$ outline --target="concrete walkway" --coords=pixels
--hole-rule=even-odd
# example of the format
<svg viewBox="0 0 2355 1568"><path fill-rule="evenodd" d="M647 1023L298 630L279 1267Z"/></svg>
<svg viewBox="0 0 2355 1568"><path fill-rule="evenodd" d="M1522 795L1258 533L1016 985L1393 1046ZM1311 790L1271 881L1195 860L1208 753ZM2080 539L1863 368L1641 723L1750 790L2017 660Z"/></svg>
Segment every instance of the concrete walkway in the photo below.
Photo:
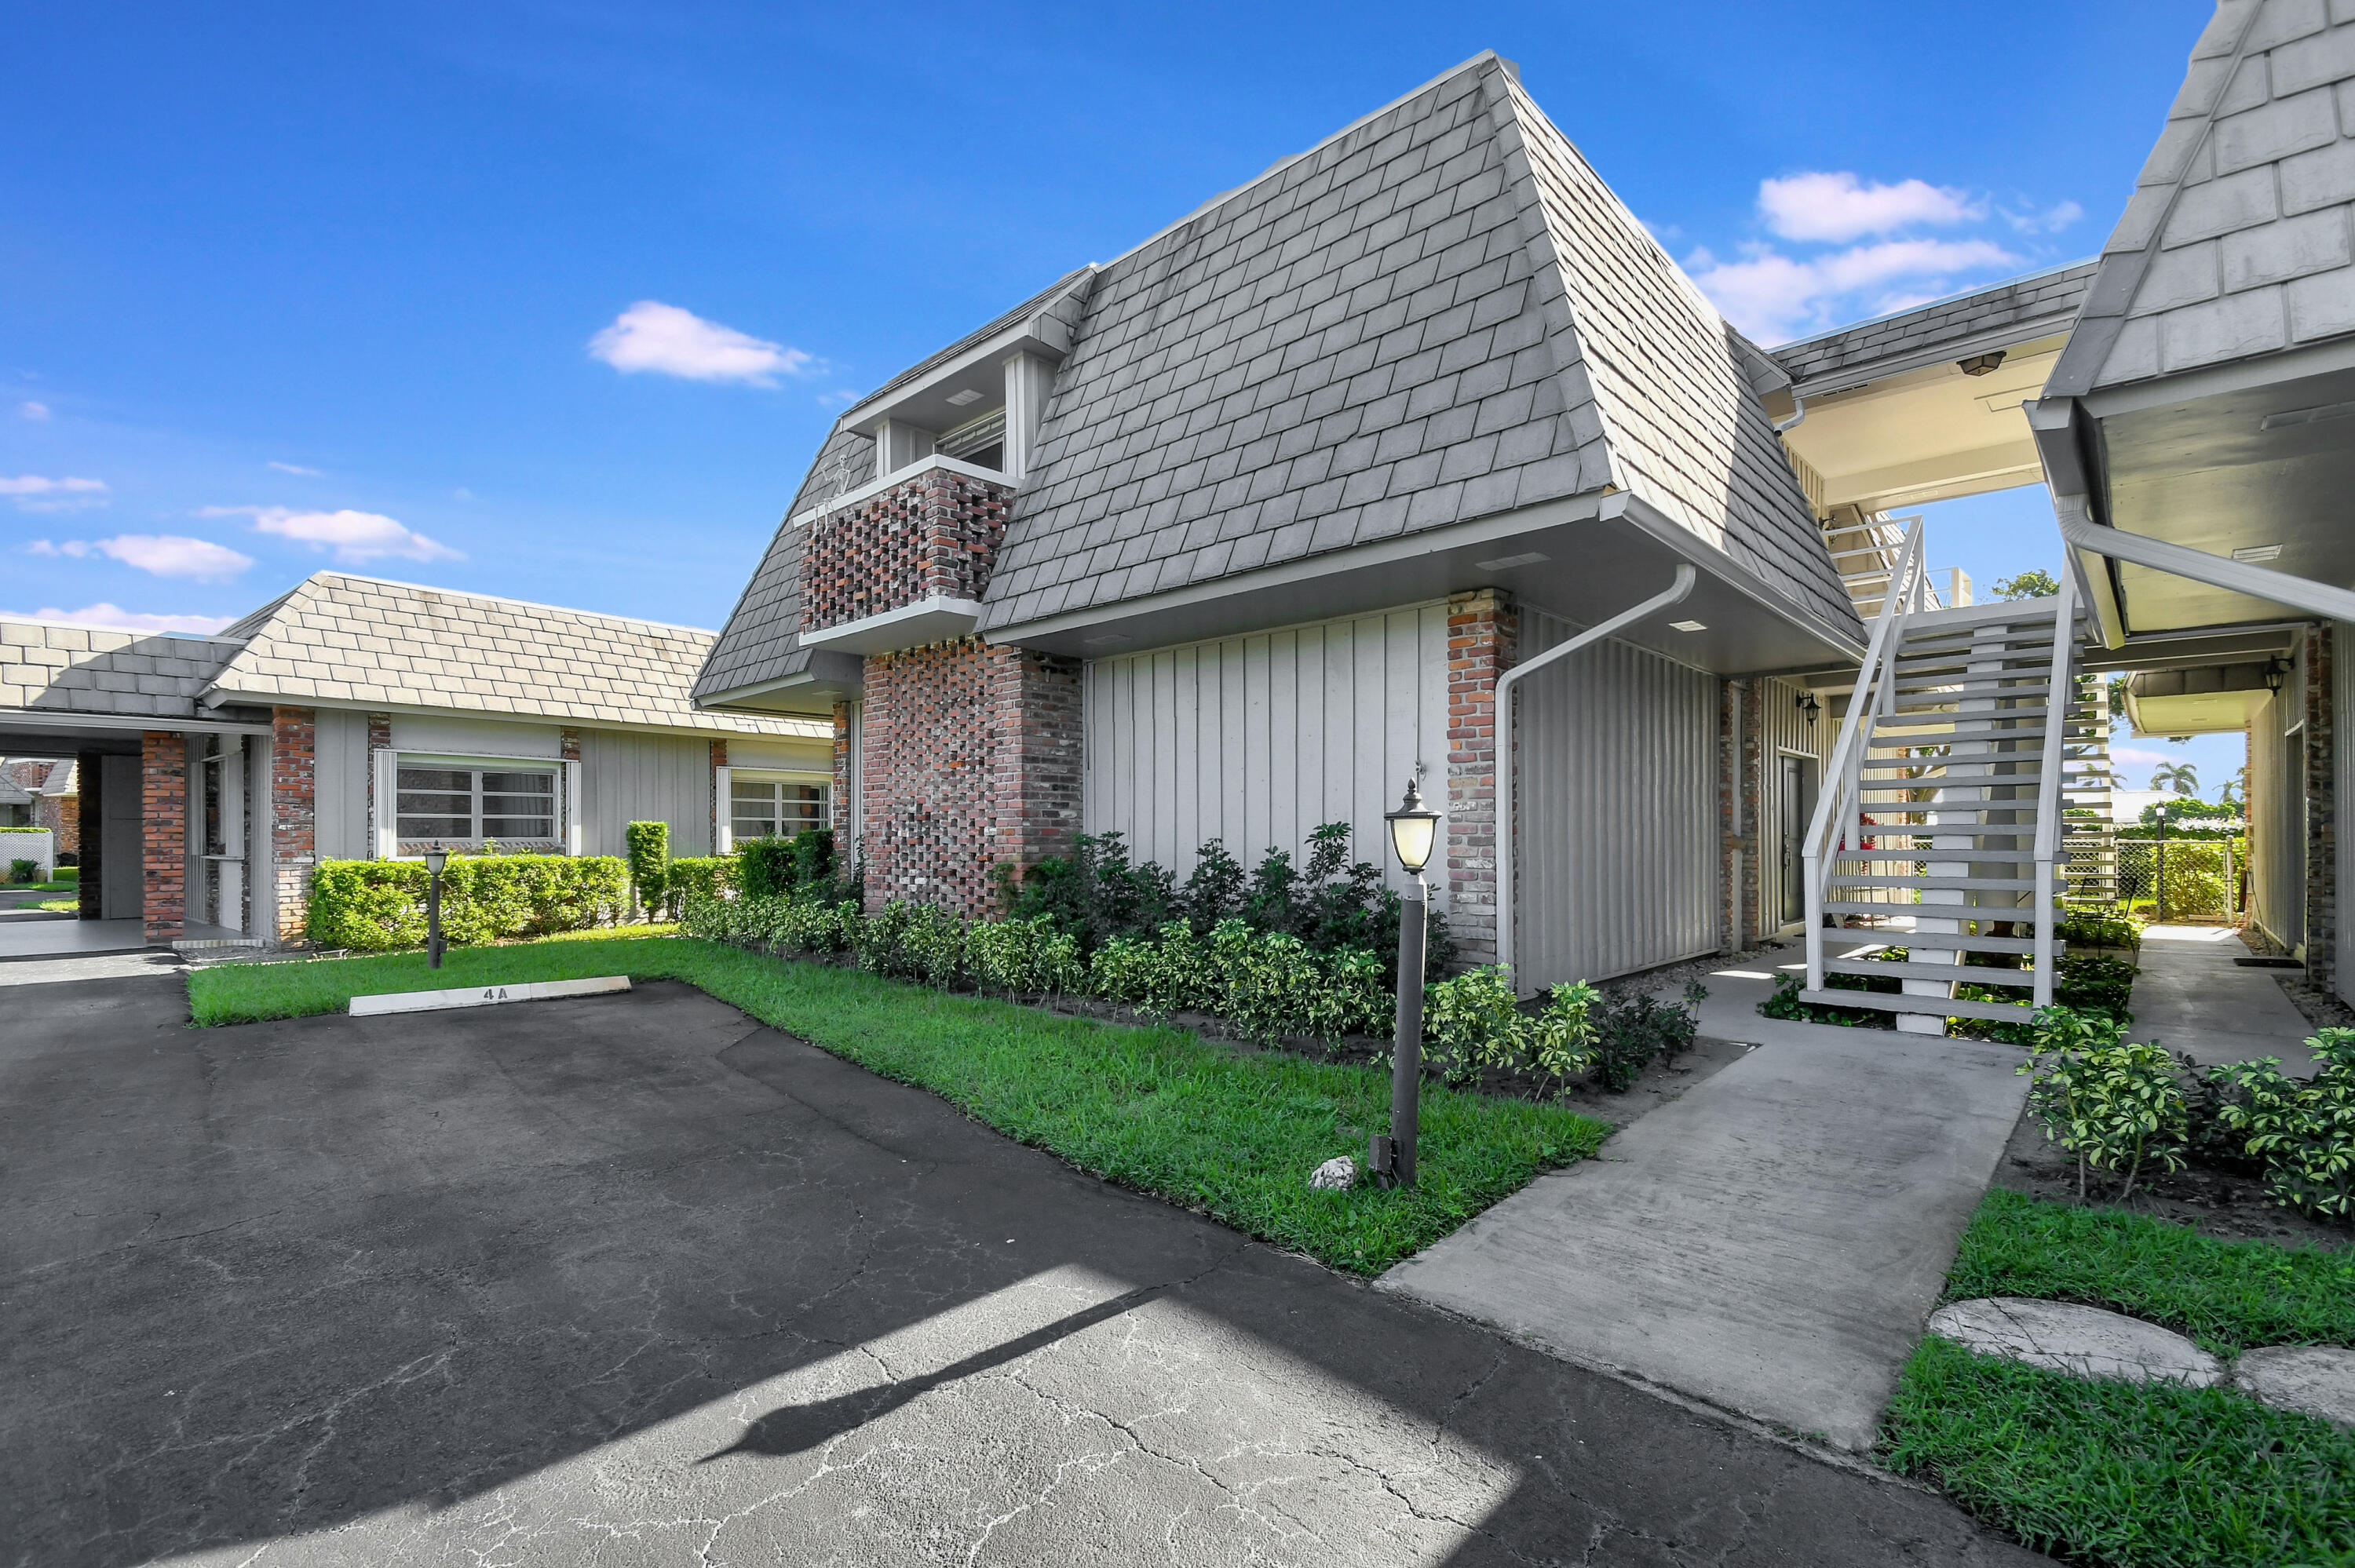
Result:
<svg viewBox="0 0 2355 1568"><path fill-rule="evenodd" d="M141 952L147 947L142 922L136 919L83 920L70 916L57 917L16 916L0 923L0 962L20 959L46 959L69 956Z"/></svg>
<svg viewBox="0 0 2355 1568"><path fill-rule="evenodd" d="M2233 961L2250 952L2232 928L2158 924L2146 929L2131 1004L2135 1019L2133 1040L2155 1040L2172 1052L2190 1054L2203 1066L2278 1056L2286 1072L2297 1077L2311 1075L2314 1061L2302 1042L2315 1031L2282 990L2275 976L2283 971L2241 967Z"/></svg>
<svg viewBox="0 0 2355 1568"><path fill-rule="evenodd" d="M2014 1046L1767 1020L1753 1010L1772 987L1765 969L1713 975L1702 1011L1703 1032L1758 1044L1748 1055L1613 1138L1598 1160L1543 1179L1383 1278L1381 1286L1493 1324L1577 1362L1618 1370L1725 1408L1860 1451L1873 1445L1879 1419L1941 1289L1958 1234L1986 1188L2020 1112L2026 1089Z"/></svg>

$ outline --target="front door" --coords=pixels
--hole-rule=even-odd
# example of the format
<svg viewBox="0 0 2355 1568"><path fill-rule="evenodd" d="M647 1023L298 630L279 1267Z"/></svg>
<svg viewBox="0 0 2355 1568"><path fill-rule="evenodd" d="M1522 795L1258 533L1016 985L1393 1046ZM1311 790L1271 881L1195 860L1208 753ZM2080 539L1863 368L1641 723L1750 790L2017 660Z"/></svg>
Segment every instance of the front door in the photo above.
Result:
<svg viewBox="0 0 2355 1568"><path fill-rule="evenodd" d="M1785 926L1805 921L1804 840L1814 808L1816 762L1815 758L1785 755L1778 758L1779 815L1780 921Z"/></svg>

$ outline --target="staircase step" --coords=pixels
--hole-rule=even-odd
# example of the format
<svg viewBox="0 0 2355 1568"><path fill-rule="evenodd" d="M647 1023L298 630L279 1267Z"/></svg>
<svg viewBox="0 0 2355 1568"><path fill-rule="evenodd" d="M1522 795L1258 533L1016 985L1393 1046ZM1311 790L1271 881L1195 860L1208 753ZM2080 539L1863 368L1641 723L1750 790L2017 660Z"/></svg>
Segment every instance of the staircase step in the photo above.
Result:
<svg viewBox="0 0 2355 1568"><path fill-rule="evenodd" d="M1985 1002L1968 1001L1835 990L1815 991L1802 989L1798 993L1800 1000L1815 1004L1863 1008L1886 1012L1966 1017L2000 1022L2028 1022L2035 1012L2031 1006Z"/></svg>
<svg viewBox="0 0 2355 1568"><path fill-rule="evenodd" d="M1899 916L1942 919L2033 921L2033 908L2016 906L1924 905L1910 900L1903 902L1881 902L1826 900L1816 906L1820 914ZM1879 933L1902 938L1903 932Z"/></svg>
<svg viewBox="0 0 2355 1568"><path fill-rule="evenodd" d="M1957 891L2033 891L2034 884L2031 879L1847 874L1835 873L1827 878L1828 885L1854 887L1904 887L1923 890Z"/></svg>
<svg viewBox="0 0 2355 1568"><path fill-rule="evenodd" d="M1872 744L1877 747L1941 745L1969 739L2016 740L2044 737L2049 728L2040 718L2008 719L2001 715L1939 715L1934 723L1926 722L1912 725L1885 718L1875 721Z"/></svg>
<svg viewBox="0 0 2355 1568"><path fill-rule="evenodd" d="M1882 975L1903 979L1936 980L1962 980L1975 984L2033 987L2033 971L1959 965L1874 959L1826 959L1825 966L1827 972L1860 975Z"/></svg>
<svg viewBox="0 0 2355 1568"><path fill-rule="evenodd" d="M2032 848L2000 850L1984 844L1964 848L1928 846L1907 846L1901 852L1894 846L1877 846L1872 850L1846 850L1838 853L1837 860L1892 860L2031 863L2037 858Z"/></svg>
<svg viewBox="0 0 2355 1568"><path fill-rule="evenodd" d="M1910 950L1991 952L2033 954L2036 950L2036 938L1975 936L1916 931L1911 934L1894 933L1900 939L1888 945L1906 947ZM2052 945L2056 958L2067 952L2068 944L2056 939Z"/></svg>

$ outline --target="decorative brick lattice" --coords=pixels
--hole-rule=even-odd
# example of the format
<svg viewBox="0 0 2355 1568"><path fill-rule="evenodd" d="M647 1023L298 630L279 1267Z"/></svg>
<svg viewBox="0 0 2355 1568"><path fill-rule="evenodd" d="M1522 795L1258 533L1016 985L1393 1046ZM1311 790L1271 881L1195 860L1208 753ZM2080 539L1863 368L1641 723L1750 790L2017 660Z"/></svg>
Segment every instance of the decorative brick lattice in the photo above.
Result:
<svg viewBox="0 0 2355 1568"><path fill-rule="evenodd" d="M972 916L992 913L997 901L992 869L1002 861L1022 867L1069 849L1079 823L1082 756L1079 662L968 639L868 658L861 722L864 852L869 907L893 898L933 903ZM843 772L846 744L837 747L837 777ZM847 713L839 728L847 741Z"/></svg>
<svg viewBox="0 0 2355 1568"><path fill-rule="evenodd" d="M142 791L144 933L149 943L169 943L184 936L186 907L188 747L184 736L147 730L142 735Z"/></svg>
<svg viewBox="0 0 2355 1568"><path fill-rule="evenodd" d="M848 861L855 860L858 849L850 837L854 819L851 768L853 705L847 702L838 702L834 705L832 762L833 778L831 826L836 832L839 854L845 858L844 871L849 871Z"/></svg>
<svg viewBox="0 0 2355 1568"><path fill-rule="evenodd" d="M2325 992L2334 991L2337 980L2336 807L2333 639L2329 629L2310 627L2306 630L2304 714L2305 720L2306 863L2305 950L2307 983Z"/></svg>
<svg viewBox="0 0 2355 1568"><path fill-rule="evenodd" d="M983 596L1005 528L1012 489L940 468L930 468L868 500L812 524L803 576L804 631L847 624L938 596L975 600Z"/></svg>
<svg viewBox="0 0 2355 1568"><path fill-rule="evenodd" d="M272 720L271 838L276 889L279 939L291 943L304 935L309 889L315 859L315 710L304 707L273 706Z"/></svg>
<svg viewBox="0 0 2355 1568"><path fill-rule="evenodd" d="M1497 846L1496 802L1498 748L1495 687L1499 677L1517 662L1518 612L1508 594L1486 588L1451 596L1448 606L1448 774L1445 789L1448 920L1463 961L1469 966L1495 962L1497 949Z"/></svg>

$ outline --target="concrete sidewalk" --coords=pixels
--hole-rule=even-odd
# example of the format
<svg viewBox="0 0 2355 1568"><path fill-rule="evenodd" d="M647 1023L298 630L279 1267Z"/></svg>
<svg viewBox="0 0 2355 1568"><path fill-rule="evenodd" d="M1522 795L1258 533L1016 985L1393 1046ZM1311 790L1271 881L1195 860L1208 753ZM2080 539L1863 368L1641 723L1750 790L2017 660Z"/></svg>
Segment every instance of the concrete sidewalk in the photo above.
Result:
<svg viewBox="0 0 2355 1568"><path fill-rule="evenodd" d="M2309 1076L2315 1064L2303 1041L2315 1031L2276 982L2277 970L2241 967L2233 961L2250 951L2232 928L2158 924L2146 929L2131 1004L2135 1019L2132 1040L2155 1040L2172 1052L2190 1054L2200 1064L2210 1066L2276 1055L2293 1076Z"/></svg>
<svg viewBox="0 0 2355 1568"><path fill-rule="evenodd" d="M1383 1278L1382 1287L1495 1325L1577 1362L1618 1370L1743 1414L1862 1451L1874 1443L1880 1414L1939 1294L1959 1233L1985 1190L2023 1106L2017 1047L1768 1020L1753 1010L1772 988L1764 970L1719 973L1701 1009L1704 1031L1758 1044L1748 1055L1613 1138L1599 1159L1543 1179Z"/></svg>

